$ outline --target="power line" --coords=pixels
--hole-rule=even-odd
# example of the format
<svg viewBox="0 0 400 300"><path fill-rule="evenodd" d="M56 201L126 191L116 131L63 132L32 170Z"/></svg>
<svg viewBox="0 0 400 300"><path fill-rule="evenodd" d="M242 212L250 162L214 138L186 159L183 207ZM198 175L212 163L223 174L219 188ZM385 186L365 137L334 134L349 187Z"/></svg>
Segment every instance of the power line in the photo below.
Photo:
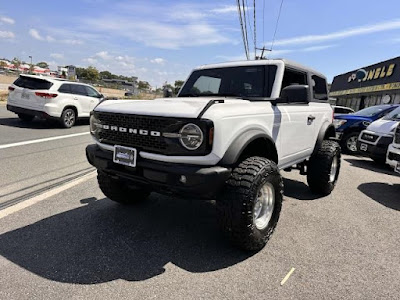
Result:
<svg viewBox="0 0 400 300"><path fill-rule="evenodd" d="M256 60L256 0L254 0L253 3L254 17L253 15L254 27L254 55Z"/></svg>
<svg viewBox="0 0 400 300"><path fill-rule="evenodd" d="M243 19L244 27L245 36L246 44L246 51L247 51L246 55L248 60L249 60L249 45L248 41L247 28L246 13L247 5L245 8L245 0L242 0Z"/></svg>
<svg viewBox="0 0 400 300"><path fill-rule="evenodd" d="M281 0L281 2L280 6L277 20L274 33L272 42L270 51L274 50L273 49L274 44L277 31L278 26L281 13L283 2L285 0Z"/></svg>
<svg viewBox="0 0 400 300"><path fill-rule="evenodd" d="M263 34L263 45L265 45L265 21L264 23L265 17L265 0L263 0L263 32L262 30Z"/></svg>
<svg viewBox="0 0 400 300"><path fill-rule="evenodd" d="M247 59L247 60L249 59L247 46L246 45L246 39L244 29L242 16L240 4L240 0L237 0L238 12L239 18L241 29L243 42L244 44L244 48Z"/></svg>

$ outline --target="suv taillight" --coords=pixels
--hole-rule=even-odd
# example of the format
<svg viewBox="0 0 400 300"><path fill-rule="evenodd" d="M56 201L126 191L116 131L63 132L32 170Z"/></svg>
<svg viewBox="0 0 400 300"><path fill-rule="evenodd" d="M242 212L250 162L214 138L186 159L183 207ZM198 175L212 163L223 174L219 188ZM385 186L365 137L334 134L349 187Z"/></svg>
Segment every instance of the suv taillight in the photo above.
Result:
<svg viewBox="0 0 400 300"><path fill-rule="evenodd" d="M14 91L16 89L13 87L9 86L8 89L10 91Z"/></svg>
<svg viewBox="0 0 400 300"><path fill-rule="evenodd" d="M35 92L36 96L42 97L43 98L50 99L54 98L58 96L58 94L47 93L41 92Z"/></svg>

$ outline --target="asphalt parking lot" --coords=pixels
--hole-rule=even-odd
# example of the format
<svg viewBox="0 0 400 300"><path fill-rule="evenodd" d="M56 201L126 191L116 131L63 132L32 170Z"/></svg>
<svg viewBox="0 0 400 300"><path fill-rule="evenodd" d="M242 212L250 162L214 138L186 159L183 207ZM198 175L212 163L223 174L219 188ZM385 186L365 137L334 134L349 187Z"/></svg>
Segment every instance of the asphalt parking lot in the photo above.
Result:
<svg viewBox="0 0 400 300"><path fill-rule="evenodd" d="M272 238L264 249L257 253L245 253L234 248L224 240L218 229L214 202L180 199L153 194L147 202L133 207L123 207L107 199L98 188L93 168L86 162L84 147L91 142L86 121L68 131L38 120L31 124L21 122L0 103L0 299L250 299L397 299L400 292L400 176L396 176L390 169L377 165L369 159L343 155L341 172L338 184L333 193L320 199L309 191L304 177L295 172L285 174L285 196L280 220ZM292 268L296 268L284 285L279 284ZM29 145L25 141L43 139Z"/></svg>

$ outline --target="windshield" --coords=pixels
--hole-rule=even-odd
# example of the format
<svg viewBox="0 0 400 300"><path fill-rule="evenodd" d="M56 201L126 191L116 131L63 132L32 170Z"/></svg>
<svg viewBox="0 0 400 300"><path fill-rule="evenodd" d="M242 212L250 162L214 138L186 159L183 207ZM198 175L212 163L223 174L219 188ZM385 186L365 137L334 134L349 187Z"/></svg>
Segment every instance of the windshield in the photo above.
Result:
<svg viewBox="0 0 400 300"><path fill-rule="evenodd" d="M194 71L186 82L181 91L179 97L221 96L246 97L270 97L277 67L273 64L268 66L248 66L238 67L220 68L200 70Z"/></svg>
<svg viewBox="0 0 400 300"><path fill-rule="evenodd" d="M400 121L400 106L398 107L385 116L383 119L386 120Z"/></svg>
<svg viewBox="0 0 400 300"><path fill-rule="evenodd" d="M367 117L371 117L376 115L389 108L389 106L372 106L374 107L369 107L361 110L353 114L353 115Z"/></svg>

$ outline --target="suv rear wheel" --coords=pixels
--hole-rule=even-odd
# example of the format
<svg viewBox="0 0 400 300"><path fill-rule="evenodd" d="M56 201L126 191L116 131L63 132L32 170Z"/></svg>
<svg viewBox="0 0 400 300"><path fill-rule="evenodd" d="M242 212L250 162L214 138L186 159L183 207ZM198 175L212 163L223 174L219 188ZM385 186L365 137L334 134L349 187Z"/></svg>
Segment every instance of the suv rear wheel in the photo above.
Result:
<svg viewBox="0 0 400 300"><path fill-rule="evenodd" d="M32 121L34 118L34 116L26 114L20 113L19 112L18 117L22 120L28 122Z"/></svg>
<svg viewBox="0 0 400 300"><path fill-rule="evenodd" d="M327 195L331 193L335 186L338 179L341 163L341 156L340 147L337 142L328 140L323 141L321 146L317 153L316 153L311 157L308 165L307 174L307 181L310 188L313 192L319 194L323 195Z"/></svg>
<svg viewBox="0 0 400 300"><path fill-rule="evenodd" d="M250 157L240 163L238 167L234 169L225 189L223 196L217 200L217 206L223 231L234 244L243 249L252 251L262 249L269 239L275 228L278 221L281 209L283 196L283 182L276 164L272 161L261 157Z"/></svg>
<svg viewBox="0 0 400 300"><path fill-rule="evenodd" d="M111 200L119 203L128 205L129 204L133 204L141 202L147 199L150 194L150 192L146 190L142 189L132 189L122 182L113 178L105 173L98 170L98 175L97 177L99 186L101 190L104 194L106 196Z"/></svg>
<svg viewBox="0 0 400 300"><path fill-rule="evenodd" d="M68 108L64 110L61 116L60 122L61 120L61 125L65 128L70 128L75 124L76 120L76 114L75 110L71 109L72 108Z"/></svg>

